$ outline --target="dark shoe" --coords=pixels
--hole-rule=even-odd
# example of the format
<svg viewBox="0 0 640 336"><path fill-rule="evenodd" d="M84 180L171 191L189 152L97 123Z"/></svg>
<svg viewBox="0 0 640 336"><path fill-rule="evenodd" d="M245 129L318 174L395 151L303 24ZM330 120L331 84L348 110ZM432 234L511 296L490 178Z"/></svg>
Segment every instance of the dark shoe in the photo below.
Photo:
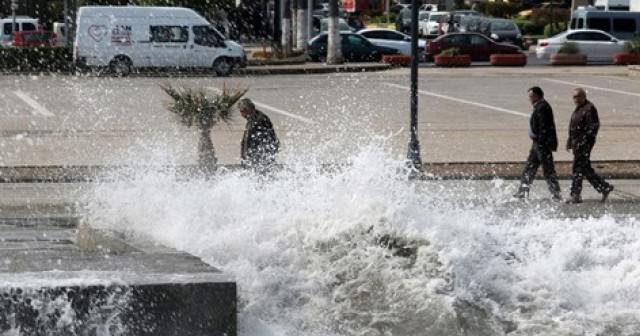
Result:
<svg viewBox="0 0 640 336"><path fill-rule="evenodd" d="M563 199L562 196L558 193L552 195L552 200L556 202L562 202Z"/></svg>
<svg viewBox="0 0 640 336"><path fill-rule="evenodd" d="M601 202L604 203L607 199L610 193L614 190L614 186L610 185L607 188L602 191L602 195Z"/></svg>
<svg viewBox="0 0 640 336"><path fill-rule="evenodd" d="M582 199L580 195L571 195L570 198L565 201L566 204L579 204L583 202Z"/></svg>
<svg viewBox="0 0 640 336"><path fill-rule="evenodd" d="M513 195L514 198L523 199L528 199L529 195L529 190L525 189L520 189L517 193Z"/></svg>

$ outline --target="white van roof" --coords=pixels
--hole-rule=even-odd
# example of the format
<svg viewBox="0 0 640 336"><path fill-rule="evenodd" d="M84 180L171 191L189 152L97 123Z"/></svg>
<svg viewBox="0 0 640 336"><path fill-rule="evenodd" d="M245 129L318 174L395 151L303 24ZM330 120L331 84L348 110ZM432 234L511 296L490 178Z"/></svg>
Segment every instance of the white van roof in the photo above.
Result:
<svg viewBox="0 0 640 336"><path fill-rule="evenodd" d="M198 19L206 21L205 19L192 9L180 7L161 7L139 6L85 6L78 9L78 16L86 17L105 16L112 16L132 18L148 17L161 18L186 19Z"/></svg>

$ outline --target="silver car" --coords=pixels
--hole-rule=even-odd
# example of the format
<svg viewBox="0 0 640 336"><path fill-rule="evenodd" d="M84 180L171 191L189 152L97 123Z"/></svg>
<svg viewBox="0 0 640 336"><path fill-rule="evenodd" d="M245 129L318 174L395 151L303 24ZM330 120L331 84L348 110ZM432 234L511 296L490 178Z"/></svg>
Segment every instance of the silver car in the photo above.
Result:
<svg viewBox="0 0 640 336"><path fill-rule="evenodd" d="M411 38L410 36L394 30L381 28L369 28L358 31L359 34L367 38L372 43L377 46L392 48L397 50L402 54L410 56L411 54ZM424 50L426 46L426 41L423 39L418 39L418 46L419 52L421 59L424 55Z"/></svg>
<svg viewBox="0 0 640 336"><path fill-rule="evenodd" d="M585 54L588 62L612 62L613 55L624 51L624 42L601 30L580 29L578 30L569 30L549 38L545 39L539 40L536 49L536 56L540 59L549 59L552 54L557 53L564 43L569 42L573 42L578 46L580 53Z"/></svg>

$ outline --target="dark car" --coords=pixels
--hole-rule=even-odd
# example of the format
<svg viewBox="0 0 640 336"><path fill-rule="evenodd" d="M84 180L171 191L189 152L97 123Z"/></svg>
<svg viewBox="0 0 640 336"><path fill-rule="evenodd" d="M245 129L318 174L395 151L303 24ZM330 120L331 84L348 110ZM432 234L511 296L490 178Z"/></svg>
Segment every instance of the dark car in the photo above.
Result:
<svg viewBox="0 0 640 336"><path fill-rule="evenodd" d="M489 24L488 36L494 40L498 42L505 42L513 44L521 48L523 45L522 35L518 27L512 20L504 19L492 19Z"/></svg>
<svg viewBox="0 0 640 336"><path fill-rule="evenodd" d="M457 48L461 54L470 55L472 61L488 61L491 54L513 54L520 53L520 49L513 45L502 43L498 43L479 33L450 33L439 37L427 43L426 52L427 59L431 59L445 50L451 48Z"/></svg>
<svg viewBox="0 0 640 336"><path fill-rule="evenodd" d="M368 61L381 61L382 55L389 54L399 54L398 50L393 48L383 47L375 45L359 34L351 33L341 33L341 49L344 59L351 62ZM328 34L322 33L309 41L309 55L312 61L325 61L327 53Z"/></svg>

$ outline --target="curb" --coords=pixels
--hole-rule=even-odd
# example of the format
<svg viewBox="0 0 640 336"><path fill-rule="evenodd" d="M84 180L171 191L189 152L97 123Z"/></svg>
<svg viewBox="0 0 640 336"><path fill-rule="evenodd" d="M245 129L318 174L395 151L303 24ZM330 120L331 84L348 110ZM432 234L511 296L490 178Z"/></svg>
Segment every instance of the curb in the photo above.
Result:
<svg viewBox="0 0 640 336"><path fill-rule="evenodd" d="M349 65L349 64L333 66L319 65L307 67L302 65L307 63L301 63L299 64L252 66L235 70L232 76L278 75L305 74L340 73L349 72L367 72L382 71L392 69L391 65L385 64L374 63L363 65ZM128 78L143 78L147 77L151 78L160 77L216 77L216 74L205 72L189 72L185 73L177 72L151 72L147 73L133 73ZM77 75L73 72L0 72L0 76L69 76L92 77L113 77L108 74L97 74Z"/></svg>
<svg viewBox="0 0 640 336"><path fill-rule="evenodd" d="M116 173L123 178L131 178L141 171L150 170L160 170L175 171L178 176L199 176L199 168L195 165L182 165L173 167L157 166L30 166L0 167L0 183L77 183L101 181L110 181L109 174ZM484 180L497 178L510 180L519 178L525 166L525 162L436 162L434 163L425 163L423 167L425 179L459 180L465 179L474 180ZM612 161L592 161L593 165L600 175L607 179L640 179L640 160ZM566 179L571 177L572 161L557 161L555 165L559 178ZM329 172L343 169L348 164L327 164L322 167L324 172ZM238 164L220 165L219 168L229 171L236 171L242 169ZM543 176L540 168L538 178ZM281 166L282 170L287 166Z"/></svg>

